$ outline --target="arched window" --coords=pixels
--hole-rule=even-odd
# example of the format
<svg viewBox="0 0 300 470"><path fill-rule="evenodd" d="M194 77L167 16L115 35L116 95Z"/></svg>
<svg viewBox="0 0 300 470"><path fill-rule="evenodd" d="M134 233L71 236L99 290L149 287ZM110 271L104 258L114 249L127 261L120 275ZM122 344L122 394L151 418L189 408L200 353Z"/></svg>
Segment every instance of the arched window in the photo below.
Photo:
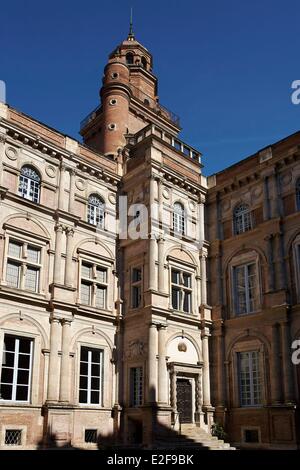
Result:
<svg viewBox="0 0 300 470"><path fill-rule="evenodd" d="M252 227L251 212L249 207L247 204L241 203L234 210L234 231L235 235L245 232L252 229Z"/></svg>
<svg viewBox="0 0 300 470"><path fill-rule="evenodd" d="M296 206L298 211L300 211L300 179L299 177L296 183Z"/></svg>
<svg viewBox="0 0 300 470"><path fill-rule="evenodd" d="M21 169L19 181L19 187L18 191L20 195L24 198L36 203L38 203L40 198L40 191L41 179L37 171L32 167L28 165L24 165Z"/></svg>
<svg viewBox="0 0 300 470"><path fill-rule="evenodd" d="M134 62L134 57L132 53L127 53L126 56L126 62L128 65L132 65Z"/></svg>
<svg viewBox="0 0 300 470"><path fill-rule="evenodd" d="M93 194L89 196L88 203L88 223L93 224L91 225L96 225L101 228L104 228L104 222L105 208L103 200L97 195Z"/></svg>
<svg viewBox="0 0 300 470"><path fill-rule="evenodd" d="M173 210L173 226L174 232L181 234L184 234L185 230L185 217L184 208L182 204L178 202L177 201L174 205Z"/></svg>

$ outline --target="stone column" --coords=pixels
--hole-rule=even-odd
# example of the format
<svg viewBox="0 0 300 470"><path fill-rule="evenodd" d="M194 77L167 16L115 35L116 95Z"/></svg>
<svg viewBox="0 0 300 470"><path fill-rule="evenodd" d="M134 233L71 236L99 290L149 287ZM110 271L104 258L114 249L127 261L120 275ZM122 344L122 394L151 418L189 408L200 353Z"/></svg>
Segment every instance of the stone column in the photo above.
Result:
<svg viewBox="0 0 300 470"><path fill-rule="evenodd" d="M207 284L206 265L207 251L203 249L200 252L200 257L201 277L201 301L202 305L207 305Z"/></svg>
<svg viewBox="0 0 300 470"><path fill-rule="evenodd" d="M73 245L72 240L73 242L74 230L70 227L69 226L66 230L66 252L65 273L65 285L71 287L73 286L73 266L72 259Z"/></svg>
<svg viewBox="0 0 300 470"><path fill-rule="evenodd" d="M166 289L164 277L164 239L165 238L161 237L158 240L158 288L159 292L166 292Z"/></svg>
<svg viewBox="0 0 300 470"><path fill-rule="evenodd" d="M154 231L158 229L159 225L159 208L158 203L156 200L157 186L156 177L153 175L150 176L149 191L149 202L150 206L149 215L149 232L153 233Z"/></svg>
<svg viewBox="0 0 300 470"><path fill-rule="evenodd" d="M158 402L161 403L168 404L168 375L166 359L166 326L160 324L158 332L158 391Z"/></svg>
<svg viewBox="0 0 300 470"><path fill-rule="evenodd" d="M202 193L199 198L199 233L200 243L204 243L203 242L205 239L205 226L204 211L204 207L205 197Z"/></svg>
<svg viewBox="0 0 300 470"><path fill-rule="evenodd" d="M69 201L69 205L68 203L69 209L69 213L74 214L75 193L75 181L76 173L75 169L70 169L70 182Z"/></svg>
<svg viewBox="0 0 300 470"><path fill-rule="evenodd" d="M61 262L62 242L62 237L64 228L61 224L57 224L55 227L56 235L55 249L54 262L54 283L56 284L60 284L61 282Z"/></svg>
<svg viewBox="0 0 300 470"><path fill-rule="evenodd" d="M148 403L152 403L156 402L157 378L157 328L155 324L150 324L149 328L148 345Z"/></svg>
<svg viewBox="0 0 300 470"><path fill-rule="evenodd" d="M290 326L287 320L281 324L282 352L283 376L284 396L284 400L286 404L294 403L294 381L292 365L291 356L292 348L291 350L290 330Z"/></svg>
<svg viewBox="0 0 300 470"><path fill-rule="evenodd" d="M51 322L50 333L50 352L49 363L48 378L47 401L50 402L54 402L58 401L59 391L59 359L58 352L60 345L61 334L60 333L60 320L54 317L49 321Z"/></svg>
<svg viewBox="0 0 300 470"><path fill-rule="evenodd" d="M59 401L64 402L70 402L70 379L69 375L70 371L70 345L71 325L71 321L63 318L62 323L62 354L61 359L60 382L60 386Z"/></svg>
<svg viewBox="0 0 300 470"><path fill-rule="evenodd" d="M203 362L203 402L204 406L209 407L211 406L210 393L210 382L209 359L209 350L208 339L210 335L208 327L204 327L202 331L202 340Z"/></svg>
<svg viewBox="0 0 300 470"><path fill-rule="evenodd" d="M61 162L60 171L59 183L58 198L58 209L63 210L64 208L64 186L65 178L64 180L65 165L62 163Z"/></svg>
<svg viewBox="0 0 300 470"><path fill-rule="evenodd" d="M163 180L162 178L158 178L158 183L157 181L158 187L158 215L159 225L161 225L163 221Z"/></svg>
<svg viewBox="0 0 300 470"><path fill-rule="evenodd" d="M157 290L156 269L156 264L155 266L156 258L156 246L157 244L156 239L153 234L151 234L149 240L149 290Z"/></svg>
<svg viewBox="0 0 300 470"><path fill-rule="evenodd" d="M281 394L280 379L279 374L280 368L279 353L280 355L279 348L279 333L277 324L272 324L272 345L271 358L270 362L271 368L270 374L271 380L271 398L272 404L280 404Z"/></svg>

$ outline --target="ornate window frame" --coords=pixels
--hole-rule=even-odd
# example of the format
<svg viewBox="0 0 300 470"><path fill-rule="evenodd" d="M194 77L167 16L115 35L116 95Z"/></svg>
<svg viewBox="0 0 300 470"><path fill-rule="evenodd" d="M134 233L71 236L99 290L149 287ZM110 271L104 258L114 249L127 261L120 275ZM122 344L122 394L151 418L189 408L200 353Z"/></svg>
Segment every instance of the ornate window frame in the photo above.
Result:
<svg viewBox="0 0 300 470"><path fill-rule="evenodd" d="M5 228L5 240L3 253L2 272L2 276L0 275L0 285L6 286L10 289L14 289L21 293L27 293L32 295L39 294L45 295L47 291L47 283L46 285L47 271L48 263L46 263L47 256L47 247L48 241L43 237L36 236L35 234L29 235L20 232L16 229L15 231L12 226L11 228ZM6 278L9 246L10 241L18 242L24 246L30 245L37 248L40 250L40 257L38 265L39 267L39 283L38 288L36 292L18 287L11 287L7 286ZM24 259L24 263L26 263L25 258Z"/></svg>
<svg viewBox="0 0 300 470"><path fill-rule="evenodd" d="M229 395L231 398L233 408L248 409L261 408L267 405L267 383L268 385L266 367L268 363L266 360L266 348L264 343L256 337L247 339L239 340L235 343L231 351L230 358L230 373L231 379L229 385L230 386ZM248 405L250 406L241 405L240 394L239 372L238 353L245 352L249 352L255 351L259 352L259 356L260 384L261 384L261 403L256 405Z"/></svg>
<svg viewBox="0 0 300 470"><path fill-rule="evenodd" d="M254 250L249 250L248 252L236 254L231 260L228 267L229 275L229 281L230 285L228 290L230 297L230 307L231 317L241 317L249 315L255 314L261 311L262 305L262 278L261 273L260 258L258 253ZM256 285L257 307L254 311L242 313L238 313L236 303L237 301L235 275L235 270L237 267L249 265L250 264L255 264L255 268L257 281Z"/></svg>

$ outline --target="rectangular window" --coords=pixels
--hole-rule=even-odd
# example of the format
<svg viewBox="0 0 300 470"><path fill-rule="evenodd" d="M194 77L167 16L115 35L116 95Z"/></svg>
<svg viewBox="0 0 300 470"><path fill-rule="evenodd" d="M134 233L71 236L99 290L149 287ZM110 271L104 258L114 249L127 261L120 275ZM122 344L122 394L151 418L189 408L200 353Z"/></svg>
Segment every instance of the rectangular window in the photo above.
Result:
<svg viewBox="0 0 300 470"><path fill-rule="evenodd" d="M141 268L133 268L132 271L132 288L131 292L132 296L132 308L137 308L141 306L142 298L142 272Z"/></svg>
<svg viewBox="0 0 300 470"><path fill-rule="evenodd" d="M261 380L259 366L259 351L251 351L249 352L242 352L238 353L238 370L239 380L240 398L240 402L241 406L257 406L261 404Z"/></svg>
<svg viewBox="0 0 300 470"><path fill-rule="evenodd" d="M102 405L103 370L103 350L85 347L81 347L80 360L80 372L79 395L79 403L91 405Z"/></svg>
<svg viewBox="0 0 300 470"><path fill-rule="evenodd" d="M105 309L107 308L107 292L108 284L107 273L107 269L90 263L82 262L81 267L81 280L80 297L80 301L82 304L89 305L93 307Z"/></svg>
<svg viewBox="0 0 300 470"><path fill-rule="evenodd" d="M136 407L141 406L143 403L143 368L141 367L130 368L130 388L131 406Z"/></svg>
<svg viewBox="0 0 300 470"><path fill-rule="evenodd" d="M171 292L172 308L175 310L182 311L186 313L192 313L192 274L178 270L172 268L171 273Z"/></svg>
<svg viewBox="0 0 300 470"><path fill-rule="evenodd" d="M0 393L0 400L29 402L30 388L32 368L33 340L26 338L13 336L5 334L4 339L3 356L1 372Z"/></svg>
<svg viewBox="0 0 300 470"><path fill-rule="evenodd" d="M258 297L258 279L256 265L255 263L251 263L234 267L234 289L235 311L238 314L244 314L254 312L258 309L259 300Z"/></svg>
<svg viewBox="0 0 300 470"><path fill-rule="evenodd" d="M40 266L41 249L25 243L21 243L10 239L8 249L8 255L6 271L6 281L8 286L28 290L35 292L39 292L39 284L41 265Z"/></svg>

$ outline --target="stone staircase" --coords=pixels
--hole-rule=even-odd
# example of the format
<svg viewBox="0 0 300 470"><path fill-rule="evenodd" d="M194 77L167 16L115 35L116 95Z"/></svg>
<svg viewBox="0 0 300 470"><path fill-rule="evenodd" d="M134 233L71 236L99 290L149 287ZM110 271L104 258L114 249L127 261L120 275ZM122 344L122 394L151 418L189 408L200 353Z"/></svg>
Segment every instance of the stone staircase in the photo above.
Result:
<svg viewBox="0 0 300 470"><path fill-rule="evenodd" d="M236 450L235 447L231 447L230 444L223 441L212 435L203 429L193 424L181 424L181 433L171 430L160 433L156 436L155 447L162 449L180 449L209 450Z"/></svg>

